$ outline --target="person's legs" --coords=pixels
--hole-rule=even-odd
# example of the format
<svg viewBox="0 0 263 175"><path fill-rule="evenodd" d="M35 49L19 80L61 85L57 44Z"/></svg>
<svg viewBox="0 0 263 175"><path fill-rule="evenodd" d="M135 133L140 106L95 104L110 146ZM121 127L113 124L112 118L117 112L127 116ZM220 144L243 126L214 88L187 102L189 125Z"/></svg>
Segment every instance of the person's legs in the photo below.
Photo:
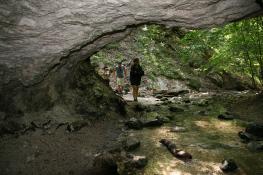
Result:
<svg viewBox="0 0 263 175"><path fill-rule="evenodd" d="M124 79L122 78L117 78L117 89L118 93L122 93L123 89Z"/></svg>
<svg viewBox="0 0 263 175"><path fill-rule="evenodd" d="M137 101L138 93L139 86L132 85L134 86L132 86L133 90L133 95L134 101Z"/></svg>
<svg viewBox="0 0 263 175"><path fill-rule="evenodd" d="M132 92L134 100L135 102L135 87L136 86L132 85Z"/></svg>
<svg viewBox="0 0 263 175"><path fill-rule="evenodd" d="M139 95L139 86L136 86L136 100Z"/></svg>

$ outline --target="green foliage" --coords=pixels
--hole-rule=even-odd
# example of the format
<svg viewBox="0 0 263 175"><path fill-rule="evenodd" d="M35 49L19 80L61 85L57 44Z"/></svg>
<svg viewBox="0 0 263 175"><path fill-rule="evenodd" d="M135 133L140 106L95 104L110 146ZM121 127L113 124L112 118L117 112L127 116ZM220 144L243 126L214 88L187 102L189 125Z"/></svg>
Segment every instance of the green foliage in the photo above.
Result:
<svg viewBox="0 0 263 175"><path fill-rule="evenodd" d="M257 18L244 20L243 21L229 24L221 28L215 28L208 30L193 30L188 33L178 42L177 47L178 54L180 59L187 63L191 62L195 62L202 72L203 71L207 72L214 71L219 71L223 70L229 72L234 73L240 76L247 76L251 77L252 82L254 86L262 80L260 73L263 69L262 60L263 46L262 48L263 34L263 25L263 20L262 16Z"/></svg>
<svg viewBox="0 0 263 175"><path fill-rule="evenodd" d="M154 79L158 76L164 76L168 78L181 79L185 79L182 72L179 68L184 68L189 66L198 73L202 74L212 72L229 72L242 77L250 77L255 87L260 82L262 83L262 76L259 72L263 72L263 17L256 17L258 18L244 20L240 22L232 23L220 28L214 28L207 30L192 30L184 31L181 29L168 29L163 26L157 25L150 25L141 27L137 29L133 37L135 42L132 45L131 50L139 57L147 75L149 78ZM127 58L126 49L120 49L122 46L118 43L114 43L105 47L105 49L93 56L92 61L96 63L102 62L107 65L112 66L119 61L133 58ZM199 86L197 82L191 82L195 86Z"/></svg>
<svg viewBox="0 0 263 175"><path fill-rule="evenodd" d="M174 58L175 56L174 52L171 53L171 51L168 47L167 42L168 38L172 35L172 31L163 27L164 26L156 25L153 25L149 26L145 26L141 28L136 39L136 49L143 54L141 61L145 68L148 76L149 74L151 79L155 79L155 77L160 76L164 76L168 78L173 78L182 79L182 77L179 72L175 69L175 64L177 64Z"/></svg>

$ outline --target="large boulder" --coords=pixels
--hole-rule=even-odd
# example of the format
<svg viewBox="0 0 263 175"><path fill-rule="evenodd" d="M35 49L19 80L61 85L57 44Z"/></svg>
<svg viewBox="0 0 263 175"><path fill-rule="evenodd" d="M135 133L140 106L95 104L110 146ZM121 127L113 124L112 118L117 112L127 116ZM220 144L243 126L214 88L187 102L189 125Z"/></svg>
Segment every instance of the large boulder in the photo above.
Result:
<svg viewBox="0 0 263 175"><path fill-rule="evenodd" d="M253 123L249 124L246 128L246 132L258 137L263 137L263 123Z"/></svg>
<svg viewBox="0 0 263 175"><path fill-rule="evenodd" d="M248 143L248 145L247 146L250 151L263 151L263 141L255 141Z"/></svg>
<svg viewBox="0 0 263 175"><path fill-rule="evenodd" d="M143 128L143 122L141 120L134 118L130 118L125 124L128 128L138 130Z"/></svg>
<svg viewBox="0 0 263 175"><path fill-rule="evenodd" d="M140 148L140 144L141 144L139 140L136 138L130 137L132 138L128 138L124 141L123 145L124 143L124 149L127 151L132 151L138 148L139 146Z"/></svg>
<svg viewBox="0 0 263 175"><path fill-rule="evenodd" d="M155 127L162 126L164 122L161 120L157 118L155 119L149 119L143 122L143 126L146 127Z"/></svg>
<svg viewBox="0 0 263 175"><path fill-rule="evenodd" d="M233 159L225 159L227 160L223 160L220 166L220 169L224 172L232 172L238 169L238 167L236 163Z"/></svg>

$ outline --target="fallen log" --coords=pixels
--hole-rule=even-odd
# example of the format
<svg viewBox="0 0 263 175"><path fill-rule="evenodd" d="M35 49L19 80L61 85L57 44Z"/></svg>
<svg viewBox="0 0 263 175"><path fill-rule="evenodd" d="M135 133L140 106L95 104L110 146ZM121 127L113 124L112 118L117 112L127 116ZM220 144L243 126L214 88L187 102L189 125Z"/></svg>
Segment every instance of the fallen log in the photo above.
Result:
<svg viewBox="0 0 263 175"><path fill-rule="evenodd" d="M166 139L161 139L159 142L163 144L163 145L167 147L167 148L171 153L173 155L177 158L184 161L190 161L192 159L192 155L191 154L179 149L177 149L175 144L170 141Z"/></svg>

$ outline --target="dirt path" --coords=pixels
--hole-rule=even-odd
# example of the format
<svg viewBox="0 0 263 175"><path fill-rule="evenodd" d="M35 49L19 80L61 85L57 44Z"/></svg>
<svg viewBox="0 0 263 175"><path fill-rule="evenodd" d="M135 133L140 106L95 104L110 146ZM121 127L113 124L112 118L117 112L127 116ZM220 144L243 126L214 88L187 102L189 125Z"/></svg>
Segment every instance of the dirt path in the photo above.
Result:
<svg viewBox="0 0 263 175"><path fill-rule="evenodd" d="M23 135L16 138L13 136L6 136L0 139L0 175L15 175L19 174L24 175L48 175L46 174L55 175L66 175L64 174L76 175L89 174L89 168L91 167L93 158L96 153L102 151L107 146L114 142L118 136L120 132L118 125L117 120L109 120L103 121L98 121L91 126L82 128L80 131L70 133L66 132L65 127L61 127L53 133L50 129L47 133L40 130Z"/></svg>

